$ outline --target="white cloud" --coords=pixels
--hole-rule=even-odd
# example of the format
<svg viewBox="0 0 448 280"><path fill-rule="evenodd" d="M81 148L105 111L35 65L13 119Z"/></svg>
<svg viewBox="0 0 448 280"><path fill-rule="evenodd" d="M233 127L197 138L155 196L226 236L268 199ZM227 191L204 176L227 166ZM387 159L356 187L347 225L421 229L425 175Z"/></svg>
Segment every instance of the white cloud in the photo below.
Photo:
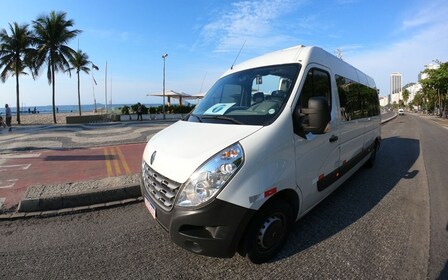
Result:
<svg viewBox="0 0 448 280"><path fill-rule="evenodd" d="M432 1L434 2L427 1L423 5L418 7L415 11L410 12L407 19L403 20L401 30L406 30L423 27L429 24L435 24L446 21L446 15L448 11L448 6L445 1Z"/></svg>
<svg viewBox="0 0 448 280"><path fill-rule="evenodd" d="M448 37L441 34L448 34L448 23L441 23L426 27L408 38L391 44L382 48L364 52L355 53L345 56L347 61L368 74L374 78L382 96L388 95L390 90L389 79L391 72L399 72L403 74L403 85L409 82L416 82L419 72L423 70L425 64L429 64L435 59L439 59L442 61L448 61Z"/></svg>
<svg viewBox="0 0 448 280"><path fill-rule="evenodd" d="M245 1L235 2L231 4L230 8L221 12L222 15L218 18L205 25L202 29L201 39L203 44L216 44L215 48L215 52L227 52L237 50L245 43L245 49L251 49L263 47L268 49L272 46L277 45L281 42L284 42L293 40L290 36L282 34L284 32L275 32L278 26L277 21L279 21L283 15L290 13L293 8L300 4L300 2L289 0L264 0L260 1Z"/></svg>

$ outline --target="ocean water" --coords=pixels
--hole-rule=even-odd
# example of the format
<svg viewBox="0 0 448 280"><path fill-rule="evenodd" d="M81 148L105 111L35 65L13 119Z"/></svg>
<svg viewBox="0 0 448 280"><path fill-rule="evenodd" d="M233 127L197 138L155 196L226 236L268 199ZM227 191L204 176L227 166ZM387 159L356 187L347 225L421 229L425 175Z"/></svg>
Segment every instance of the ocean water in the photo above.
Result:
<svg viewBox="0 0 448 280"><path fill-rule="evenodd" d="M31 113L35 110L41 114L52 114L52 105L47 105L45 106L34 106L28 107L28 106L20 108L22 114L28 114L30 111ZM58 113L74 113L78 112L78 105L57 105L56 107ZM95 107L94 104L88 104L86 105L81 105L81 112L93 112ZM126 105L130 107L130 106L135 104L114 104L108 105L108 109L110 112L111 107L117 109L122 107ZM96 106L97 110L104 109L104 104L97 103ZM162 104L142 104L148 107L156 107ZM0 114L4 116L5 114L5 109L3 106L0 110ZM11 111L14 116L16 113L16 108L11 106Z"/></svg>

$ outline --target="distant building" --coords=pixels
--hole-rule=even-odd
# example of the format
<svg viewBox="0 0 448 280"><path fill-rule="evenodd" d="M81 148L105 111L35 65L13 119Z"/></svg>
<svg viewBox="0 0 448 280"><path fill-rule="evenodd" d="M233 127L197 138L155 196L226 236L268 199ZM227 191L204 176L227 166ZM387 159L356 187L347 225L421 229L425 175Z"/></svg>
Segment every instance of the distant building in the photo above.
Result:
<svg viewBox="0 0 448 280"><path fill-rule="evenodd" d="M422 85L419 83L408 83L402 88L403 92L404 90L408 90L409 92L410 93L407 101L406 104L409 104L415 97L416 93L422 89Z"/></svg>
<svg viewBox="0 0 448 280"><path fill-rule="evenodd" d="M427 64L429 65L425 65L425 69L420 72L418 76L418 80L420 83L420 80L428 78L428 74L426 73L421 73L425 70L430 69L437 69L441 66L437 64Z"/></svg>
<svg viewBox="0 0 448 280"><path fill-rule="evenodd" d="M408 90L410 94L406 103L406 106L413 101L417 93L422 89L422 84L421 86L420 80L428 78L428 74L422 72L427 69L437 69L441 66L437 64L429 64L425 65L425 69L421 71L418 75L418 83L409 83L402 87L402 74L395 72L390 75L390 94L386 96L380 98L380 106L386 106L394 103L399 104L399 101L402 100L404 101L402 94L403 90Z"/></svg>
<svg viewBox="0 0 448 280"><path fill-rule="evenodd" d="M401 97L401 92L397 93L391 94L391 98L390 103L392 104L397 103L395 104L399 104L399 100L401 100L403 99L399 97Z"/></svg>
<svg viewBox="0 0 448 280"><path fill-rule="evenodd" d="M383 97L379 97L380 106L382 106L383 107L388 105L389 103L389 96L381 96Z"/></svg>
<svg viewBox="0 0 448 280"><path fill-rule="evenodd" d="M390 93L391 95L395 94L399 94L401 93L402 85L402 74L398 73L394 72L396 73L392 73L390 77Z"/></svg>

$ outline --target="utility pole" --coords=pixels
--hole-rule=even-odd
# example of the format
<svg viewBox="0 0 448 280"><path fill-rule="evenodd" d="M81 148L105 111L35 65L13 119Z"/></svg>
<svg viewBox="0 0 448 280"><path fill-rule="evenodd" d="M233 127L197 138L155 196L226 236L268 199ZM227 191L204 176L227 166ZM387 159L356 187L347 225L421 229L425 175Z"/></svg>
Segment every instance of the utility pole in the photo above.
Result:
<svg viewBox="0 0 448 280"><path fill-rule="evenodd" d="M165 106L165 63L166 57L169 55L165 53L165 54L162 55L163 61L163 117L164 121L166 119Z"/></svg>
<svg viewBox="0 0 448 280"><path fill-rule="evenodd" d="M108 104L107 99L107 62L106 60L105 76L105 111L107 115L107 102Z"/></svg>

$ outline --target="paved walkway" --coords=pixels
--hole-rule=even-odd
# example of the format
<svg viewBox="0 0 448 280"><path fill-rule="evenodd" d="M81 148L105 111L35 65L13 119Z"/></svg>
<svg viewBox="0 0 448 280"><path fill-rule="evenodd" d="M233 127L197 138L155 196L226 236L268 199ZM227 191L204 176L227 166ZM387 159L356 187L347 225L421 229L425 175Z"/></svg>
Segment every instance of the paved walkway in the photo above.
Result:
<svg viewBox="0 0 448 280"><path fill-rule="evenodd" d="M56 125L18 126L14 127L12 133L5 130L0 130L0 213L13 213L17 211L19 203L25 199L34 199L46 196L74 195L82 193L122 187L138 185L138 176L134 176L140 172L141 158L145 144L155 133L174 122L170 121L142 121L77 125ZM42 206L52 209L58 206L43 205L42 201L37 206L34 200L34 208L24 205L20 211L43 211ZM79 203L80 198L75 196Z"/></svg>

